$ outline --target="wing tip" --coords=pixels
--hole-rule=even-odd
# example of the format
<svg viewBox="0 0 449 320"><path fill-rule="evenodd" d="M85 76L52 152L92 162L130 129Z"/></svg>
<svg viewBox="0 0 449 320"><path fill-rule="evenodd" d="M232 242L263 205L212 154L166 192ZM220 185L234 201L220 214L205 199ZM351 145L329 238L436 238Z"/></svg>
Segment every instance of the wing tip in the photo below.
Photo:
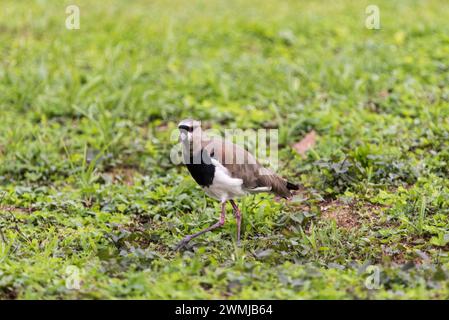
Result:
<svg viewBox="0 0 449 320"><path fill-rule="evenodd" d="M291 183L287 181L287 182L286 186L288 190L299 190L299 186L295 184Z"/></svg>

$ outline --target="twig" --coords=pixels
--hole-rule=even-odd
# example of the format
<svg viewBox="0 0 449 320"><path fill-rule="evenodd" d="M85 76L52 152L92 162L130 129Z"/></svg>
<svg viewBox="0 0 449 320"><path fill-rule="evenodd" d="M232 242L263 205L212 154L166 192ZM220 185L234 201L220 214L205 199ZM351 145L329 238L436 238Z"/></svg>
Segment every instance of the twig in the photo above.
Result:
<svg viewBox="0 0 449 320"><path fill-rule="evenodd" d="M7 243L6 240L5 236L1 227L0 228L0 236L3 242L3 243ZM4 191L0 199L0 207L1 209L1 204L2 204L4 199L6 195L6 191L5 193Z"/></svg>
<svg viewBox="0 0 449 320"><path fill-rule="evenodd" d="M6 243L7 243L5 236L0 226L0 236L3 242Z"/></svg>
<svg viewBox="0 0 449 320"><path fill-rule="evenodd" d="M8 211L12 219L15 224L15 225L11 227L20 234L19 235L23 238L28 242L30 242L30 240L25 236L17 225L20 221L20 220L15 217L12 213L13 212Z"/></svg>

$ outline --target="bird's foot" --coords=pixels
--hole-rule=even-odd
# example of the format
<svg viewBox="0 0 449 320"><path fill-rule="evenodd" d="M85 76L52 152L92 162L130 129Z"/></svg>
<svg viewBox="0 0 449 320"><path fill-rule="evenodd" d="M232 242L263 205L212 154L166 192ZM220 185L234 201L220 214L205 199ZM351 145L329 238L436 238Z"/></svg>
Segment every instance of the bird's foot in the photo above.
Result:
<svg viewBox="0 0 449 320"><path fill-rule="evenodd" d="M175 251L178 251L185 247L190 241L192 238L191 236L187 236L181 240L175 248Z"/></svg>

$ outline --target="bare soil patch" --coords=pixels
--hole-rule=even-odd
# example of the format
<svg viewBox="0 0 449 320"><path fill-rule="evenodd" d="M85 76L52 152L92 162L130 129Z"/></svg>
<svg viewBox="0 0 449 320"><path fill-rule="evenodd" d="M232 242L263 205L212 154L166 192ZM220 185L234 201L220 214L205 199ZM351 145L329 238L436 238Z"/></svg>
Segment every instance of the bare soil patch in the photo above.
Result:
<svg viewBox="0 0 449 320"><path fill-rule="evenodd" d="M378 212L383 208L381 206L377 206L369 203L345 203L339 200L331 200L329 201L325 201L320 204L321 216L324 219L330 219L334 220L339 227L346 229L353 229L359 227L362 223L363 220L367 219L371 221L373 220L377 220L378 216Z"/></svg>

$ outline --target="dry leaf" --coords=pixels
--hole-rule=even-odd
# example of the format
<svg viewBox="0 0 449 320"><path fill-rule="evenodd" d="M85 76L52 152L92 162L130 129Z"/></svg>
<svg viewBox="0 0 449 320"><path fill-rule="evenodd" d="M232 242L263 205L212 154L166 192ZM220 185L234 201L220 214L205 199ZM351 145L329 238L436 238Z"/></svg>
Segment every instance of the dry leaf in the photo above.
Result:
<svg viewBox="0 0 449 320"><path fill-rule="evenodd" d="M316 136L317 138L316 132L313 130L307 134L302 140L296 143L293 147L300 155L304 156L309 149L313 148L316 143Z"/></svg>

